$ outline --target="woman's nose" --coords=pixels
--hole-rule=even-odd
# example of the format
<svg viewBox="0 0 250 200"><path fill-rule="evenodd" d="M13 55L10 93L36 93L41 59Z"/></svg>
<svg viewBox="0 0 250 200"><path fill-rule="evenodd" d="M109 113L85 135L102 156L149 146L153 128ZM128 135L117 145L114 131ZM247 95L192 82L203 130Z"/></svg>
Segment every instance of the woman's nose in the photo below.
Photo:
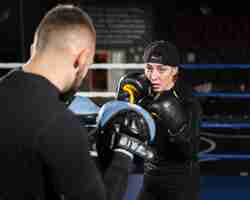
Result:
<svg viewBox="0 0 250 200"><path fill-rule="evenodd" d="M153 69L151 74L151 78L154 80L158 78L159 76L159 72L155 69Z"/></svg>

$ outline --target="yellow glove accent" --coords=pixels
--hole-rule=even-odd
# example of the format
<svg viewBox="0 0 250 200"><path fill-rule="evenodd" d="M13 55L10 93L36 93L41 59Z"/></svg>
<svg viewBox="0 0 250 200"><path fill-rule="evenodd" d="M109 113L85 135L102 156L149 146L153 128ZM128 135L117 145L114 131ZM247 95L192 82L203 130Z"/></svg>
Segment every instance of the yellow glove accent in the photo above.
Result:
<svg viewBox="0 0 250 200"><path fill-rule="evenodd" d="M133 104L135 104L135 94L136 94L140 93L138 91L133 85L129 84L125 84L122 89L123 89L123 91L127 92L129 95L129 102Z"/></svg>

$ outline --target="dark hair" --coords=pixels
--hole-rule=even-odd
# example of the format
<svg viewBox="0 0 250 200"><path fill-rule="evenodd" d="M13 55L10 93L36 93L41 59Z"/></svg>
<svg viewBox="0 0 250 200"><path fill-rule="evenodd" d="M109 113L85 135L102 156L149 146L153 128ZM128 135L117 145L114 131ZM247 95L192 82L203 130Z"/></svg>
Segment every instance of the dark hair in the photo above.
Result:
<svg viewBox="0 0 250 200"><path fill-rule="evenodd" d="M56 36L58 37L60 36L59 32L61 31L70 30L74 30L79 29L79 27L83 27L87 28L95 37L96 31L95 33L95 28L91 19L89 15L80 8L76 6L68 4L59 4L47 12L47 13L43 18L40 23L36 31L36 48L40 50L43 50L47 45L50 41L50 37L55 33L57 33Z"/></svg>
<svg viewBox="0 0 250 200"><path fill-rule="evenodd" d="M178 50L176 46L168 41L167 41L159 40L161 41L156 41L152 42L145 48L143 58L144 62L147 63L152 62L150 63L155 63L172 66L178 66L180 63L180 58Z"/></svg>

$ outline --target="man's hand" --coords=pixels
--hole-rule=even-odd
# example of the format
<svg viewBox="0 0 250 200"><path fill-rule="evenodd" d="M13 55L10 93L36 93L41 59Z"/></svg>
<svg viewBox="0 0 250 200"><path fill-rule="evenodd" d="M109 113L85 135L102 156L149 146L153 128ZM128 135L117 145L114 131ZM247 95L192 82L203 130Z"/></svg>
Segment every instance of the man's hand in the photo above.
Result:
<svg viewBox="0 0 250 200"><path fill-rule="evenodd" d="M132 159L135 155L145 160L149 160L153 158L154 154L152 150L147 144L154 140L155 134L155 125L153 119L149 113L139 106L125 102L119 101L112 101L103 105L101 109L97 118L97 122L98 132L96 140L97 140L97 148L98 156L103 157L110 156L112 151L119 151L129 155Z"/></svg>

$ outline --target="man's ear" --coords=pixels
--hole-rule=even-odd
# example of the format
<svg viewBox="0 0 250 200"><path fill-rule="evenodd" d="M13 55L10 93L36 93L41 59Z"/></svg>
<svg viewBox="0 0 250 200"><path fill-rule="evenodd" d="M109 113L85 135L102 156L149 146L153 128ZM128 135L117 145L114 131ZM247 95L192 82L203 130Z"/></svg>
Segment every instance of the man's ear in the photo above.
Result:
<svg viewBox="0 0 250 200"><path fill-rule="evenodd" d="M73 64L75 69L80 70L78 68L82 65L83 65L87 57L86 52L87 51L84 50L80 51L80 53L76 55L75 60Z"/></svg>
<svg viewBox="0 0 250 200"><path fill-rule="evenodd" d="M86 67L84 66L88 65L89 57L89 50L87 49L82 49L76 58L74 63L74 67L76 71L83 70L80 68Z"/></svg>
<svg viewBox="0 0 250 200"><path fill-rule="evenodd" d="M79 65L81 66L91 64L89 63L90 59L90 50L87 48L83 49L82 49L79 54L78 59L78 65Z"/></svg>
<svg viewBox="0 0 250 200"><path fill-rule="evenodd" d="M32 57L35 53L34 43L32 43L30 47L30 57Z"/></svg>

